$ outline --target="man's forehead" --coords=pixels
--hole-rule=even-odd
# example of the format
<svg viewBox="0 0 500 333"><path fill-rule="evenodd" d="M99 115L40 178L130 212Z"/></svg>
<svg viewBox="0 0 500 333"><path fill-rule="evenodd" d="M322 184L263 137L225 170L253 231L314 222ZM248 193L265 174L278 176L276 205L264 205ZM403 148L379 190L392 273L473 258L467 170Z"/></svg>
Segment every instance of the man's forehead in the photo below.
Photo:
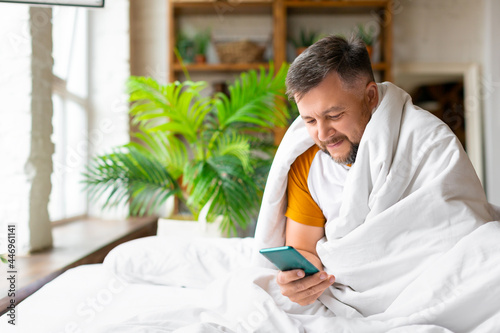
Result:
<svg viewBox="0 0 500 333"><path fill-rule="evenodd" d="M311 94L325 86L330 87L335 86L337 90L338 89L344 89L343 85L339 76L337 73L332 71L333 72L328 73L317 85L313 86L306 90L300 91L294 94L294 99L296 103L298 103L306 96Z"/></svg>

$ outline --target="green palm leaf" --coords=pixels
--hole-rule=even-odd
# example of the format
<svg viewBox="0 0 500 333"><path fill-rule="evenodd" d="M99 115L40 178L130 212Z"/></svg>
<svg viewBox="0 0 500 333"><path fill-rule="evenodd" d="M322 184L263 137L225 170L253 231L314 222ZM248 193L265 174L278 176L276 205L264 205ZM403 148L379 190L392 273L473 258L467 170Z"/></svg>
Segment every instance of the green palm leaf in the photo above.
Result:
<svg viewBox="0 0 500 333"><path fill-rule="evenodd" d="M136 149L146 154L150 153L164 166L174 179L178 179L181 175L184 167L188 160L188 152L185 145L177 136L159 131L156 131L151 133L147 132L137 132L132 136L139 142L132 142L125 146L132 146Z"/></svg>
<svg viewBox="0 0 500 333"><path fill-rule="evenodd" d="M260 203L259 192L252 177L243 168L237 157L233 156L225 155L211 158L207 161L203 161L196 163L185 172L185 178L190 196L187 203L194 209L198 211L212 199L212 203L208 215L209 220L213 220L217 216L222 216L222 230L234 235L235 229L235 224L245 228L257 210Z"/></svg>
<svg viewBox="0 0 500 333"><path fill-rule="evenodd" d="M216 143L213 151L211 152L213 156L217 157L224 156L233 156L237 158L241 164L243 170L247 172L251 172L250 159L250 144L251 138L249 135L245 135L234 132L227 132L220 136L219 136Z"/></svg>
<svg viewBox="0 0 500 333"><path fill-rule="evenodd" d="M133 117L133 123L138 125L146 131L160 131L183 135L190 142L195 142L197 139L197 134L201 127L206 114L212 109L212 103L210 99L205 97L201 97L200 92L207 87L205 82L194 82L188 81L181 83L177 81L163 86L150 78L136 77L132 76L128 82L128 88L130 95L130 101L133 102L130 113Z"/></svg>
<svg viewBox="0 0 500 333"><path fill-rule="evenodd" d="M268 73L262 68L258 76L254 70L242 74L229 88L230 97L220 93L216 97L215 105L217 112L220 127L224 129L230 126L239 126L252 124L267 129L271 129L277 126L286 126L289 115L286 106L286 98L284 89L285 85L285 80L288 66L283 65L275 76L274 73L274 67L271 63Z"/></svg>
<svg viewBox="0 0 500 333"><path fill-rule="evenodd" d="M178 184L162 164L150 154L131 146L120 148L116 149L110 154L100 156L95 158L84 174L84 182L91 201L105 195L106 199L103 208L129 203L132 215L142 215L156 211L170 196L180 192Z"/></svg>

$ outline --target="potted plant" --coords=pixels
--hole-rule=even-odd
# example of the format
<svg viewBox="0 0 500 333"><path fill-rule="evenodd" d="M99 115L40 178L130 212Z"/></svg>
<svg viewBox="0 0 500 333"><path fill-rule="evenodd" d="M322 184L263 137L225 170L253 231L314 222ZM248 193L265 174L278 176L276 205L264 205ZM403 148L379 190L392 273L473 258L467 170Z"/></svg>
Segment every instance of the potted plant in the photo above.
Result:
<svg viewBox="0 0 500 333"><path fill-rule="evenodd" d="M195 53L195 62L198 63L206 63L206 55L209 44L211 39L211 35L210 31L206 31L197 33L194 37Z"/></svg>
<svg viewBox="0 0 500 333"><path fill-rule="evenodd" d="M188 37L184 32L180 32L177 36L176 41L176 51L177 49L179 55L184 63L190 63L194 62L195 58L195 41L191 38Z"/></svg>
<svg viewBox="0 0 500 333"><path fill-rule="evenodd" d="M128 82L131 105L130 113L139 131L134 135L137 141L116 148L108 154L96 157L89 166L84 179L91 199L103 196L107 198L104 208L129 203L131 214L138 215L155 212L169 197L175 195L189 208L196 220L205 206L207 220L212 221L221 215L221 230L234 235L237 226L244 229L258 211L261 195L273 155L270 145L263 145L253 133L271 132L274 127L286 126L289 115L286 105L285 90L286 64L275 75L272 63L267 71L261 68L259 75L256 71L242 73L229 87L229 95L218 93L211 97L203 97L207 86L206 82L177 82L161 85L151 78L131 77Z"/></svg>
<svg viewBox="0 0 500 333"><path fill-rule="evenodd" d="M356 30L356 36L363 41L367 49L370 59L371 59L373 51L373 45L375 38L375 34L364 26L363 24L358 24Z"/></svg>
<svg viewBox="0 0 500 333"><path fill-rule="evenodd" d="M318 40L320 39L320 35L318 32L314 31L306 31L306 29L302 28L300 30L299 37L297 38L291 38L290 40L291 42L294 46L296 50L296 54L299 55L306 49L313 44Z"/></svg>

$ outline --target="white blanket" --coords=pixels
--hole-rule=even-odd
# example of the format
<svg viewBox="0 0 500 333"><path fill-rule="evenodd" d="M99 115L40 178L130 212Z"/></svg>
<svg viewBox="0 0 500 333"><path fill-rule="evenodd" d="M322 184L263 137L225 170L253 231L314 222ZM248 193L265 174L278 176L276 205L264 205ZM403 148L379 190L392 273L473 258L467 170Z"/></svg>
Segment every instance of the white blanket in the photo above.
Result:
<svg viewBox="0 0 500 333"><path fill-rule="evenodd" d="M456 137L445 124L429 113L414 106L409 95L390 83L378 85L382 99L364 133L355 163L349 172L344 189L340 217L326 224L326 237L318 243L317 250L328 272L336 276L338 283L320 298L337 316L359 318L391 311L405 303L414 304L413 297L422 296L418 288L412 296L410 286L424 275L430 278L449 273L453 282L464 277L455 275L457 270L478 274L462 265L466 257L471 255L462 245L463 253L458 253L459 241L472 243L484 253L498 253L500 236L497 221L488 226L483 224L493 220L493 209L487 203L484 192L471 164ZM257 248L282 245L284 241L284 220L286 176L290 163L311 145L312 141L307 135L303 122L298 120L292 126L278 155L284 163L273 167L256 234ZM418 311L422 306L431 306L439 297L440 291L445 294L452 286L443 280L443 285L436 285L434 292L428 294L427 304L408 308ZM444 271L441 259L451 254L456 255L457 265L450 271ZM474 279L480 284L488 279L486 265ZM500 254L487 259L500 264ZM500 288L495 293L500 301ZM256 261L263 261L257 254Z"/></svg>
<svg viewBox="0 0 500 333"><path fill-rule="evenodd" d="M500 325L500 222L492 222L494 211L487 203L484 193L471 165L459 143L447 126L428 113L413 106L408 95L390 83L378 85L383 98L368 125L361 141L356 162L350 170L345 186L339 218L327 222L325 238L318 243L317 250L328 272L336 276L337 282L312 305L301 307L281 295L275 281L276 271L257 253L259 248L283 245L284 239L287 171L294 159L313 144L300 119L292 125L278 151L270 174L256 231L253 266L242 267L224 276L219 276L205 288L199 289L201 302L181 301L176 309L167 308L132 318L118 325L103 327L103 332L128 332L161 331L162 324L175 322L178 332L473 332L491 332ZM194 266L171 270L168 280L201 273Z"/></svg>

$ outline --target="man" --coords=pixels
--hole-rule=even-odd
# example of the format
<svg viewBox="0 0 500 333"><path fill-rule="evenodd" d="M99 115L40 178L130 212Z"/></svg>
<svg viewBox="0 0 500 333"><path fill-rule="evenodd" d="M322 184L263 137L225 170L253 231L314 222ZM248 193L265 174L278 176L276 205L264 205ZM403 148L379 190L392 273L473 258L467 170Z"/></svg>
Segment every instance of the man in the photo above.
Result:
<svg viewBox="0 0 500 333"><path fill-rule="evenodd" d="M282 293L295 303L306 305L313 303L327 289L334 283L336 277L326 272L317 250L318 241L325 239L325 222L337 220L342 202L344 183L351 167L355 162L359 146L366 128L379 103L379 88L375 82L369 57L364 44L359 40L348 41L343 38L331 36L320 40L295 60L291 66L287 78L287 95L297 103L300 115L315 145L298 157L292 165L288 174L288 179L285 241L287 245L293 246L321 271L306 278L301 270L280 272L276 278ZM487 221L491 218L482 206L470 214L480 216L477 221ZM481 223L472 222L462 229L464 234L473 230ZM365 307L375 313L384 307L378 305ZM484 195L477 199L486 207ZM410 177L403 176L403 170L400 178L409 181ZM426 261L425 255L414 262ZM344 286L352 291L354 286ZM369 216L371 212L367 210L365 215ZM335 272L336 266L329 270ZM364 221L364 215L359 221Z"/></svg>
<svg viewBox="0 0 500 333"><path fill-rule="evenodd" d="M350 165L355 162L357 150L365 128L378 101L378 91L365 45L360 41L347 42L344 38L331 36L324 39L312 46L291 65L287 78L288 96L297 103L301 118L305 123L309 134L316 144L297 159L289 171L287 220L286 225L286 244L294 247L323 272L304 279L303 271L298 270L279 273L277 280L283 294L295 302L304 305L314 302L324 290L333 284L335 277L322 271L323 266L316 252L316 244L324 235L325 213L332 219L338 212L343 184ZM336 205L332 206L320 207L314 199L321 203L320 195L337 196ZM309 175L326 168L332 171L325 171L327 177L314 177L309 185L307 180ZM310 193L309 187L315 192Z"/></svg>

